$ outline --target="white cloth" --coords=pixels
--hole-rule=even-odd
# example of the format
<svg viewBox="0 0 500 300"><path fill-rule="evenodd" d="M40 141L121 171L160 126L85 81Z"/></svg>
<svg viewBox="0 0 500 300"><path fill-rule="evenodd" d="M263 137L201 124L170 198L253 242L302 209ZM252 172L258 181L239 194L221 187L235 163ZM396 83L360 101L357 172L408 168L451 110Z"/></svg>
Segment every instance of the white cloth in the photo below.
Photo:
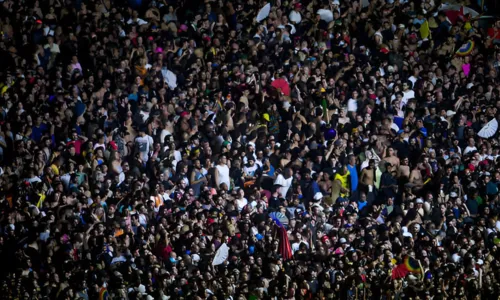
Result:
<svg viewBox="0 0 500 300"><path fill-rule="evenodd" d="M138 18L137 19L136 23L141 26L142 25L148 24L148 22L142 19ZM132 18L128 20L127 23L127 24L131 24L135 22L134 21Z"/></svg>
<svg viewBox="0 0 500 300"><path fill-rule="evenodd" d="M217 165L216 167L218 174L219 181L219 185L225 182L229 189L230 187L230 180L229 169L227 165Z"/></svg>

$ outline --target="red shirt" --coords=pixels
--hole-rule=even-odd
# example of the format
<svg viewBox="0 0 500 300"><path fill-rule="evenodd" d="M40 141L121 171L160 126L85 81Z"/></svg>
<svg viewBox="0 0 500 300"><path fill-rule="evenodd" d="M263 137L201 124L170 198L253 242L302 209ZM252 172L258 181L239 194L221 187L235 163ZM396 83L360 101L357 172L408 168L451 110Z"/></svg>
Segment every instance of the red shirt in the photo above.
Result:
<svg viewBox="0 0 500 300"><path fill-rule="evenodd" d="M493 39L500 39L500 30L495 28L489 28L488 31L488 36L489 36Z"/></svg>

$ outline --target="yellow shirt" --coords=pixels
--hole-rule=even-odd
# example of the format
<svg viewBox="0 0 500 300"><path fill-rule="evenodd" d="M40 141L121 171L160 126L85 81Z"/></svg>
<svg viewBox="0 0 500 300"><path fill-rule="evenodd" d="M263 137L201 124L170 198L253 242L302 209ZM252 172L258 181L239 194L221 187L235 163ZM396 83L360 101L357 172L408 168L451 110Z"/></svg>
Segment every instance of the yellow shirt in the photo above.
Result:
<svg viewBox="0 0 500 300"><path fill-rule="evenodd" d="M334 180L339 180L341 183L342 188L347 189L349 189L349 187L348 185L350 172L349 171L345 171L347 172L343 175L342 175L338 173L335 176ZM344 197L348 194L346 193L340 193L341 196Z"/></svg>

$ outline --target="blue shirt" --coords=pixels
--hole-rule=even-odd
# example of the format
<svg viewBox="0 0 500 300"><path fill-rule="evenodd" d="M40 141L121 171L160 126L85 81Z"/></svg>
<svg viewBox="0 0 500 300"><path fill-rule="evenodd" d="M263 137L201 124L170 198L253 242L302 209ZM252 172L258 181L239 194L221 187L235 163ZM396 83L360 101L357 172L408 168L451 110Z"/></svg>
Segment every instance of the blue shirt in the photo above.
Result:
<svg viewBox="0 0 500 300"><path fill-rule="evenodd" d="M274 176L275 170L275 168L271 165L270 164L270 168L267 174L269 175L267 176Z"/></svg>
<svg viewBox="0 0 500 300"><path fill-rule="evenodd" d="M358 208L359 212L360 211L367 205L367 201L359 201L357 202Z"/></svg>
<svg viewBox="0 0 500 300"><path fill-rule="evenodd" d="M136 94L129 94L128 99L130 101L137 101L138 99L138 95Z"/></svg>
<svg viewBox="0 0 500 300"><path fill-rule="evenodd" d="M350 173L351 181L351 188L352 192L356 191L357 190L358 182L358 175L357 171L356 166L347 165L347 167Z"/></svg>
<svg viewBox="0 0 500 300"><path fill-rule="evenodd" d="M36 125L32 127L32 131L31 138L32 139L37 142L39 142L41 139L43 135L48 129L48 127L43 123L41 123L40 126L37 127Z"/></svg>

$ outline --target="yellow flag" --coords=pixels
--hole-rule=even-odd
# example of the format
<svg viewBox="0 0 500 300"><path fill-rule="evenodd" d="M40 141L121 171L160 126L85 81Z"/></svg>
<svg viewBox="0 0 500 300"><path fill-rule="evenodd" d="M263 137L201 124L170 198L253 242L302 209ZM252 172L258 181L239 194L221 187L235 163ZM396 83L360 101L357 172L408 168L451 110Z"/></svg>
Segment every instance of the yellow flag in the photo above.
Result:
<svg viewBox="0 0 500 300"><path fill-rule="evenodd" d="M40 196L39 200L37 204L37 207L40 208L42 207L44 200L45 202L46 196L46 195L42 193L37 194Z"/></svg>
<svg viewBox="0 0 500 300"><path fill-rule="evenodd" d="M427 20L421 25L420 30L420 34L422 39L426 39L429 38L430 34L430 30L428 21Z"/></svg>

